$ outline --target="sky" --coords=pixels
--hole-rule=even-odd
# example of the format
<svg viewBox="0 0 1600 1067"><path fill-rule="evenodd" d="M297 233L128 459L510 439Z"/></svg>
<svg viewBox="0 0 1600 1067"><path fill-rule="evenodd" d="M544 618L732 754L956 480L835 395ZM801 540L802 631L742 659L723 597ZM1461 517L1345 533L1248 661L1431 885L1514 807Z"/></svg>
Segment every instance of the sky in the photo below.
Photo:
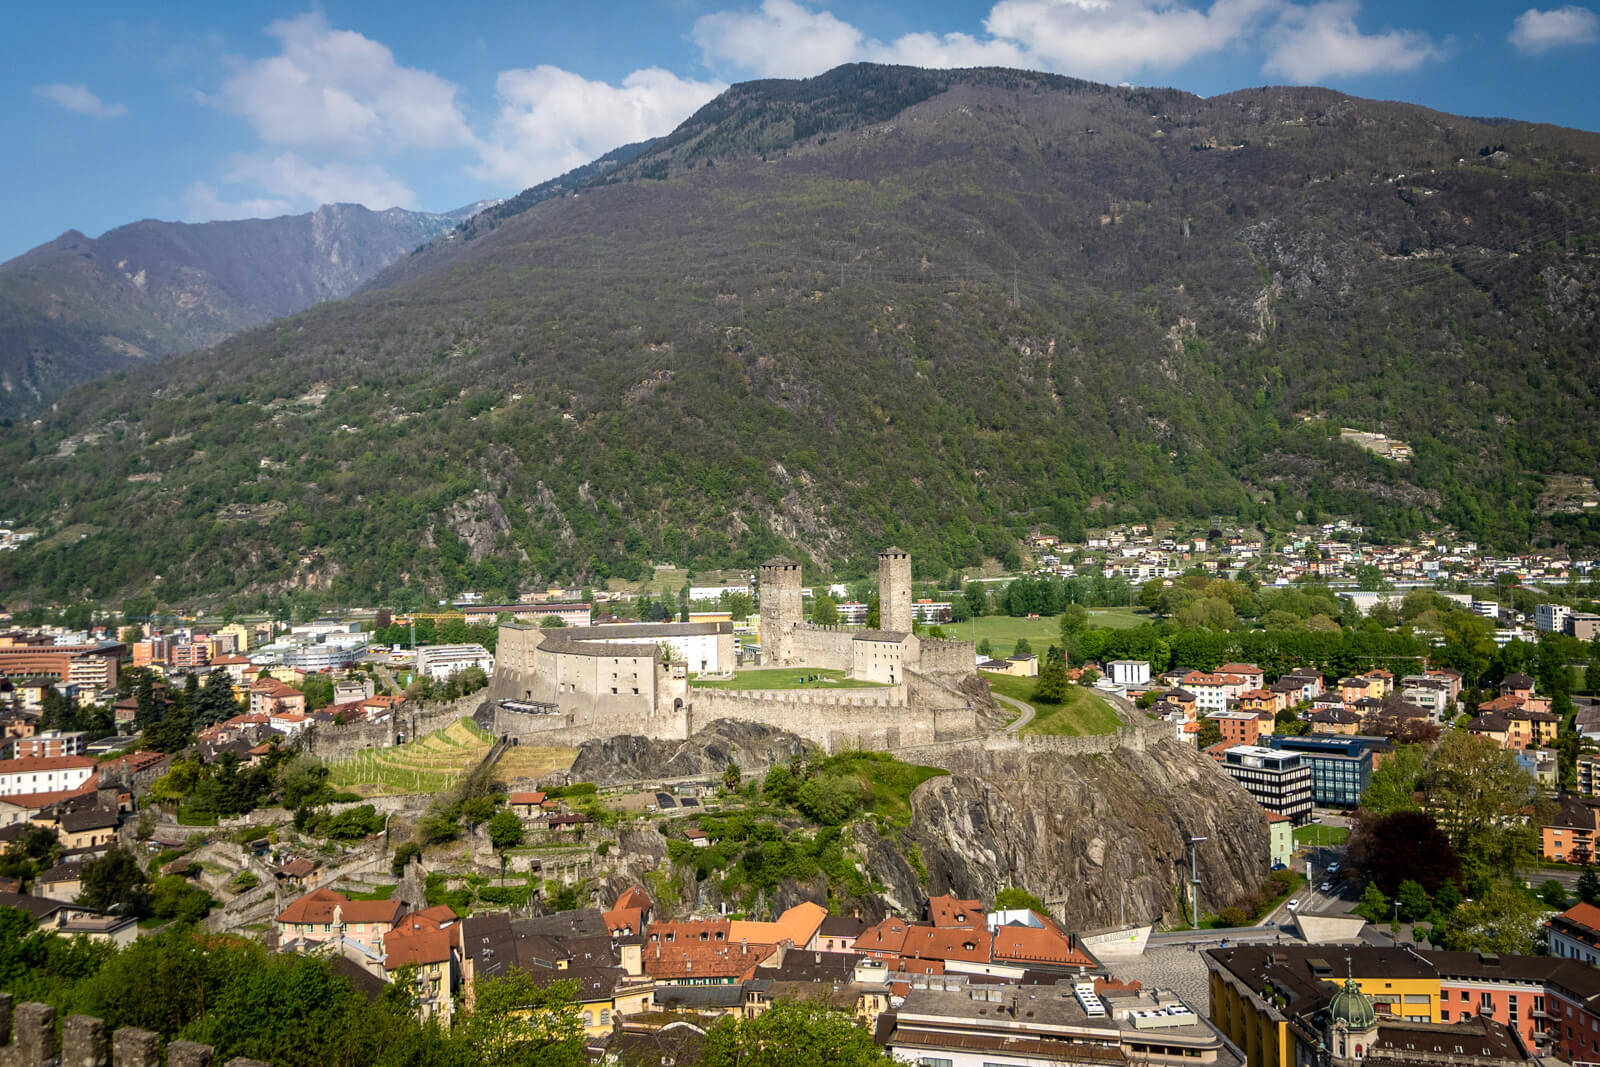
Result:
<svg viewBox="0 0 1600 1067"><path fill-rule="evenodd" d="M1462 115L1508 117L1600 130L1600 1L1535 7L1484 0L674 0L616 0L602 4L455 0L447 5L388 0L323 0L319 3L61 2L0 7L0 203L0 262L73 228L93 236L144 217L192 222L304 212L329 201L439 211L515 193L626 143L666 133L729 84L758 77L806 77L855 60L936 67L991 65L1045 70L1104 82L1175 87L1205 96L1267 84L1320 84L1358 96L1402 100Z"/></svg>

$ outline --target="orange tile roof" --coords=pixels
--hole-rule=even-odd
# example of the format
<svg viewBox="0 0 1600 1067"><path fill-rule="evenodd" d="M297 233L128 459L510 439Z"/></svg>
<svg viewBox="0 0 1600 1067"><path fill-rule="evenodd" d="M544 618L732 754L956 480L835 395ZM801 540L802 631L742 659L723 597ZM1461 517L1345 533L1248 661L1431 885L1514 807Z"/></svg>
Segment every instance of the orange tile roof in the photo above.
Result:
<svg viewBox="0 0 1600 1067"><path fill-rule="evenodd" d="M858 934L853 947L857 952L898 955L903 947L911 925L902 920L890 917L862 931Z"/></svg>
<svg viewBox="0 0 1600 1067"><path fill-rule="evenodd" d="M0 803L8 804L23 808L38 809L61 801L95 792L98 787L97 775L93 775L78 789L0 796Z"/></svg>
<svg viewBox="0 0 1600 1067"><path fill-rule="evenodd" d="M810 941L828 914L826 908L811 902L803 902L783 912L775 922L758 922L739 920L730 922L729 939L734 942L746 941L774 945L787 941L801 948Z"/></svg>
<svg viewBox="0 0 1600 1067"><path fill-rule="evenodd" d="M401 927L391 931L384 936L385 970L394 971L408 964L428 965L446 962L451 958L453 936L448 931L420 924L414 928Z"/></svg>
<svg viewBox="0 0 1600 1067"><path fill-rule="evenodd" d="M337 909L344 923L395 923L403 911L398 901L352 901L331 889L321 888L306 894L294 901L277 916L278 923L295 925L332 923Z"/></svg>
<svg viewBox="0 0 1600 1067"><path fill-rule="evenodd" d="M930 897L928 908L930 919L936 927L958 927L962 928L983 927L986 921L986 911L981 901L973 900L965 900L949 895Z"/></svg>
<svg viewBox="0 0 1600 1067"><path fill-rule="evenodd" d="M619 908L637 908L643 910L649 910L653 908L654 902L642 887L635 885L624 890L616 899L615 906ZM539 793L540 800L535 802L542 802L543 794Z"/></svg>
<svg viewBox="0 0 1600 1067"><path fill-rule="evenodd" d="M675 943L696 942L722 943L727 941L730 924L728 920L661 920L651 923L648 929L649 940L653 942Z"/></svg>
<svg viewBox="0 0 1600 1067"><path fill-rule="evenodd" d="M98 761L94 757L84 756L60 756L56 757L25 757L0 761L0 774L24 773L79 769L95 767Z"/></svg>
<svg viewBox="0 0 1600 1067"><path fill-rule="evenodd" d="M994 960L1047 964L1061 966L1093 967L1095 962L1078 949L1072 939L1058 929L1008 925L999 927L993 933L992 951Z"/></svg>
<svg viewBox="0 0 1600 1067"><path fill-rule="evenodd" d="M987 930L966 928L946 928L917 926L909 929L901 952L902 956L971 962L990 962L993 938Z"/></svg>
<svg viewBox="0 0 1600 1067"><path fill-rule="evenodd" d="M717 978L748 979L756 968L773 954L773 946L718 942L702 943L695 941L666 943L656 942L646 946L643 962L645 974L653 979L666 980Z"/></svg>
<svg viewBox="0 0 1600 1067"><path fill-rule="evenodd" d="M1581 926L1593 931L1600 932L1600 908L1592 904L1581 902L1556 917L1574 924Z"/></svg>
<svg viewBox="0 0 1600 1067"><path fill-rule="evenodd" d="M529 792L514 792L510 794L508 802L515 805L538 805L543 803L547 794L543 791L531 791Z"/></svg>

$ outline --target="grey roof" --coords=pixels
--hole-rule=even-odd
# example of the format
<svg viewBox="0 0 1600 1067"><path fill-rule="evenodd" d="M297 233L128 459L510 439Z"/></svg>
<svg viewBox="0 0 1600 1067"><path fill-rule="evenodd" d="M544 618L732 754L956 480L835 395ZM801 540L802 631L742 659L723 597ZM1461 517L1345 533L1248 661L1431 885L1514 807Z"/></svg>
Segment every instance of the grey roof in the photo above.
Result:
<svg viewBox="0 0 1600 1067"><path fill-rule="evenodd" d="M72 905L51 899L25 894L5 892L0 892L0 907L13 908L27 912L36 922L65 908L73 907Z"/></svg>
<svg viewBox="0 0 1600 1067"><path fill-rule="evenodd" d="M676 636L693 636L731 634L733 630L732 622L711 622L707 623L660 623L600 624L586 628L593 634L576 634L568 635L570 639L578 641L593 639L602 641L611 638L668 638Z"/></svg>
<svg viewBox="0 0 1600 1067"><path fill-rule="evenodd" d="M886 643L902 643L911 635L905 632L880 630L862 630L854 633L853 641L866 641Z"/></svg>
<svg viewBox="0 0 1600 1067"><path fill-rule="evenodd" d="M786 557L780 555L768 560L760 566L764 568L769 567L795 567L799 565L796 562Z"/></svg>

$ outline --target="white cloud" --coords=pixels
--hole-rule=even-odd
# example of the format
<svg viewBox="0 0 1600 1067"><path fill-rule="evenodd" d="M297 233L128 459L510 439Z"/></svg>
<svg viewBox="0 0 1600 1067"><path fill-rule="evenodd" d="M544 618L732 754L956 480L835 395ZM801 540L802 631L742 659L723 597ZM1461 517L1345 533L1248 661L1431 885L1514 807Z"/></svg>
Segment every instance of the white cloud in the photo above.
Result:
<svg viewBox="0 0 1600 1067"><path fill-rule="evenodd" d="M106 119L124 117L128 109L122 104L107 104L82 84L72 85L60 83L53 83L34 87L33 93L70 111L96 118Z"/></svg>
<svg viewBox="0 0 1600 1067"><path fill-rule="evenodd" d="M542 181L588 162L618 146L667 133L724 88L721 84L685 80L666 70L652 68L633 72L618 87L551 66L501 72L496 82L501 107L490 135L480 144L481 162L468 169L476 177L518 188Z"/></svg>
<svg viewBox="0 0 1600 1067"><path fill-rule="evenodd" d="M471 134L455 99L457 86L429 72L400 65L387 47L356 32L331 28L322 12L272 22L267 31L280 40L280 55L248 62L224 83L211 102L250 121L263 141L274 144L321 148L348 155L412 148L435 149L471 143Z"/></svg>
<svg viewBox="0 0 1600 1067"><path fill-rule="evenodd" d="M232 202L223 200L217 188L205 182L195 182L184 193L185 217L188 222L204 222L225 219L256 218L269 218L291 213L294 206L285 201L266 198L256 199L248 198Z"/></svg>
<svg viewBox="0 0 1600 1067"><path fill-rule="evenodd" d="M1288 7L1268 35L1269 54L1263 68L1267 73L1281 75L1300 84L1318 83L1332 77L1415 70L1425 62L1443 57L1443 50L1426 35L1418 32L1392 29L1376 34L1363 34L1354 20L1360 5L1354 0L1331 0L1306 7Z"/></svg>
<svg viewBox="0 0 1600 1067"><path fill-rule="evenodd" d="M724 11L701 16L695 23L691 34L709 67L745 69L768 77L806 77L862 57L866 42L861 31L826 11L814 12L793 0L765 0L758 11Z"/></svg>
<svg viewBox="0 0 1600 1067"><path fill-rule="evenodd" d="M1082 77L1117 80L1143 70L1176 68L1194 58L1220 51L1244 37L1265 15L1280 6L1278 0L1218 0L1206 9L1158 0L1001 0L991 11L984 25L992 35L1021 42L1029 51L1051 69Z"/></svg>
<svg viewBox="0 0 1600 1067"><path fill-rule="evenodd" d="M229 184L254 187L265 191L273 200L253 202L285 202L298 205L304 210L328 203L358 203L375 210L392 207L413 208L417 206L416 196L407 185L376 164L336 161L324 164L313 163L292 152L237 154L232 158L224 179Z"/></svg>
<svg viewBox="0 0 1600 1067"><path fill-rule="evenodd" d="M1540 54L1562 46L1591 44L1600 38L1600 20L1593 11L1580 6L1570 5L1547 11L1531 8L1516 18L1507 40L1523 54Z"/></svg>

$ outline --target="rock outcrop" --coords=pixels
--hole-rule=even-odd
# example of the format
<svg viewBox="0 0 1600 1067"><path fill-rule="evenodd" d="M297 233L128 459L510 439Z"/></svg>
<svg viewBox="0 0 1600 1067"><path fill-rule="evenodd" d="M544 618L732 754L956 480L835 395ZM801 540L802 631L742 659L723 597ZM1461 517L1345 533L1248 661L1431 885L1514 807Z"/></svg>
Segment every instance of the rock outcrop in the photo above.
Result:
<svg viewBox="0 0 1600 1067"><path fill-rule="evenodd" d="M655 740L636 735L621 735L584 742L570 770L573 779L607 786L642 781L721 775L731 760L739 766L745 778L763 776L770 767L807 752L806 742L796 735L767 726L738 720L720 719L709 723L686 741Z"/></svg>
<svg viewBox="0 0 1600 1067"><path fill-rule="evenodd" d="M1205 757L1172 739L1148 743L1142 752L1124 747L1103 755L1077 756L1023 747L989 751L976 744L938 759L952 774L927 781L912 794L913 819L900 851L915 849L927 873L926 887L905 880L906 866L869 857L872 877L894 898L915 897L918 908L929 894L949 893L990 902L998 889L1015 885L1041 896L1071 929L1086 930L1127 922L1181 922L1178 894L1189 878L1189 835L1207 838L1198 851L1202 911L1214 911L1258 890L1268 869L1268 836L1264 815L1248 794Z"/></svg>

